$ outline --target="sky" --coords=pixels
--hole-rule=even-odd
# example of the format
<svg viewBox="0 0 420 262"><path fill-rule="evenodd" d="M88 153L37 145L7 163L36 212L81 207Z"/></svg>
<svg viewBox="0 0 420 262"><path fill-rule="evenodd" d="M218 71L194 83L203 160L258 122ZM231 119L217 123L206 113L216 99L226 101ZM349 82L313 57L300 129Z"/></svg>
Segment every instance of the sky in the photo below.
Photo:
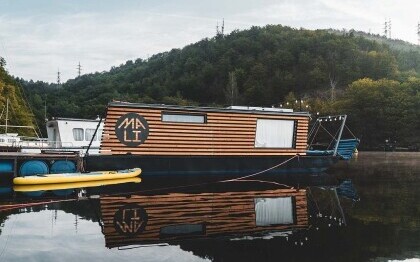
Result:
<svg viewBox="0 0 420 262"><path fill-rule="evenodd" d="M188 0L168 1L158 0L68 0L64 1L52 0L0 0L0 56L6 59L8 72L13 75L27 80L57 82L57 71L61 73L61 82L77 77L77 65L81 62L82 74L107 71L113 66L118 66L128 60L145 59L154 54L185 46L207 37L212 38L216 33L216 25L221 23L224 18L225 34L237 29L247 29L254 25L280 24L296 28L317 29L353 29L383 35L384 21L392 19L391 38L400 39L417 44L417 25L420 20L420 0L259 0L216 0L208 1Z"/></svg>

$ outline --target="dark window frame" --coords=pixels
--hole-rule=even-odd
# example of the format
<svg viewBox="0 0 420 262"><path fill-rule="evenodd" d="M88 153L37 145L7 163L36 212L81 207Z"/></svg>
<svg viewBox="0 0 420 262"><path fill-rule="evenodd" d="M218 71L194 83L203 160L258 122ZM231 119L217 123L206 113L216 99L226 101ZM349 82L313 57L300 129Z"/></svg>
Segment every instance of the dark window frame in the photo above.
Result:
<svg viewBox="0 0 420 262"><path fill-rule="evenodd" d="M254 149L261 150L268 150L266 149L274 150L272 149L279 150L287 150L296 149L297 132L298 120L284 119L278 119L272 118L274 119L268 118L257 118L256 123L255 121L255 126L254 145ZM293 126L294 130L293 129L292 143L292 147L256 147L255 144L257 128L257 123L259 119L279 120L285 120L292 121L294 122Z"/></svg>

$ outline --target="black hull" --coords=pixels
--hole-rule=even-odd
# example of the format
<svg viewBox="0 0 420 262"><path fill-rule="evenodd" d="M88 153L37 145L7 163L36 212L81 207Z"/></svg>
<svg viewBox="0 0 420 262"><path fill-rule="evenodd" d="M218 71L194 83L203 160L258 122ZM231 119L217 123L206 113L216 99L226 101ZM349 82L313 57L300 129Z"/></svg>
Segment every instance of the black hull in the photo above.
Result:
<svg viewBox="0 0 420 262"><path fill-rule="evenodd" d="M143 168L142 176L158 176L191 175L195 176L199 175L214 176L241 176L256 173L273 167L278 165L280 166L263 173L266 175L292 173L320 173L325 171L338 161L339 157L329 156L301 156L292 158L292 156L199 156L194 156L188 157L182 156L150 156L128 155L91 155L85 157L85 171L116 170L138 167Z"/></svg>

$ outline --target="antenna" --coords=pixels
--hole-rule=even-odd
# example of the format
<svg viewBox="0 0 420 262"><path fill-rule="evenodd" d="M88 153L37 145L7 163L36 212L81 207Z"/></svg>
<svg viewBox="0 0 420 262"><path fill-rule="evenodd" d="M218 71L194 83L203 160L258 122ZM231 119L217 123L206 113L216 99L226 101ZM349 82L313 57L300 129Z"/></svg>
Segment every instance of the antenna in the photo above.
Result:
<svg viewBox="0 0 420 262"><path fill-rule="evenodd" d="M61 85L60 72L58 68L57 77L57 85L60 86Z"/></svg>
<svg viewBox="0 0 420 262"><path fill-rule="evenodd" d="M219 30L219 25L217 21L216 30L216 36L223 36L224 34L224 19L223 17L221 28L221 30Z"/></svg>
<svg viewBox="0 0 420 262"><path fill-rule="evenodd" d="M384 29L384 33L385 39L388 35L388 23L386 19L385 18Z"/></svg>
<svg viewBox="0 0 420 262"><path fill-rule="evenodd" d="M82 76L81 75L81 73L82 69L80 68L82 68L80 62L80 60L77 67L78 73L78 77Z"/></svg>
<svg viewBox="0 0 420 262"><path fill-rule="evenodd" d="M46 123L48 121L47 116L47 103L46 105L47 102L46 95L45 93L44 108L44 119Z"/></svg>
<svg viewBox="0 0 420 262"><path fill-rule="evenodd" d="M224 17L222 21L221 34L224 35Z"/></svg>
<svg viewBox="0 0 420 262"><path fill-rule="evenodd" d="M389 19L388 22L388 28L389 34L389 38L391 38L391 19Z"/></svg>

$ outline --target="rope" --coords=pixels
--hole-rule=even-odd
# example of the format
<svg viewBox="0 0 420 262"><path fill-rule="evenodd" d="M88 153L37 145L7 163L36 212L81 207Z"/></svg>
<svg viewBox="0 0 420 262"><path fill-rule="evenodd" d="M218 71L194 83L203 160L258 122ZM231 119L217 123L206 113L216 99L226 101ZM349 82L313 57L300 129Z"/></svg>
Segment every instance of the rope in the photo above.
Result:
<svg viewBox="0 0 420 262"><path fill-rule="evenodd" d="M320 126L319 124L315 133L312 138L311 143L310 141L309 147L312 146L313 143L316 137L316 136L318 133ZM312 135L308 136L311 137L311 136Z"/></svg>
<svg viewBox="0 0 420 262"><path fill-rule="evenodd" d="M286 187L291 189L295 188L294 187L284 184L278 183L274 181L257 180L241 180L243 179L236 181L233 182L256 182L263 183L274 184L280 186Z"/></svg>
<svg viewBox="0 0 420 262"><path fill-rule="evenodd" d="M334 139L335 139L335 135L334 137L327 129L322 126L322 124L320 124L320 128L321 127Z"/></svg>
<svg viewBox="0 0 420 262"><path fill-rule="evenodd" d="M353 133L347 126L346 124L345 127L350 133L353 137L353 138L357 139L357 138Z"/></svg>
<svg viewBox="0 0 420 262"><path fill-rule="evenodd" d="M333 138L333 140L331 140L329 145L328 146L329 149L330 147L334 141L338 142L340 141L337 141L336 136L338 135L339 131L340 130L337 130Z"/></svg>
<svg viewBox="0 0 420 262"><path fill-rule="evenodd" d="M297 154L292 157L274 166L264 170L248 175L234 179L223 180L212 182L194 184L171 187L167 187L154 189L140 191L124 192L124 194L143 193L147 192L151 192L163 190L177 189L184 188L195 187L208 185L212 185L220 183L233 182L246 182L246 180L242 180L242 179L262 174L271 170L277 168L286 163L297 157L298 158L299 158L300 154ZM114 194L110 194L106 196L109 196L122 195L121 193L118 193ZM282 186L284 185L280 184L278 184ZM265 182L269 182L271 181L267 181ZM253 180L248 180L251 181ZM272 182L275 183L277 182Z"/></svg>
<svg viewBox="0 0 420 262"><path fill-rule="evenodd" d="M299 158L299 154L297 154L291 158L288 159L282 162L281 163L269 168L262 171L257 172L253 174L248 175L241 177L233 179L220 181L221 182L231 182L239 180L246 178L252 177L257 175L262 174L276 168L281 166L281 165L285 164L290 161L297 157Z"/></svg>

